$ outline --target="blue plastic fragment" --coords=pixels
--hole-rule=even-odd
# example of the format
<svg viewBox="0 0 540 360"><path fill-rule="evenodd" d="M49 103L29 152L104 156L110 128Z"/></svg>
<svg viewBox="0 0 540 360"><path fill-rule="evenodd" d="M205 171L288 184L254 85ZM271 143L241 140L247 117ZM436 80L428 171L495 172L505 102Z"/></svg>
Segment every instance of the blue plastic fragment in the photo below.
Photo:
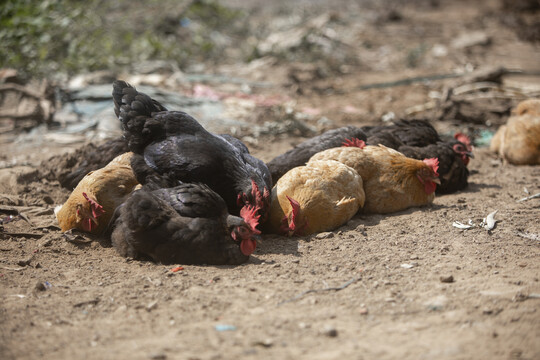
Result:
<svg viewBox="0 0 540 360"><path fill-rule="evenodd" d="M232 325L224 324L217 324L219 325L215 325L215 330L219 332L228 331L234 331L237 329L236 326Z"/></svg>

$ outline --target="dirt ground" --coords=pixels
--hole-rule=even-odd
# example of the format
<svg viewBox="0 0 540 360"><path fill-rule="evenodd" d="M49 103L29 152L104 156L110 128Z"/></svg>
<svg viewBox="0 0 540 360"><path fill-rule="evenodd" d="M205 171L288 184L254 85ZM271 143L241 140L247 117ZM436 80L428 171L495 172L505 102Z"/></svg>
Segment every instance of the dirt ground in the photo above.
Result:
<svg viewBox="0 0 540 360"><path fill-rule="evenodd" d="M183 270L172 272L172 266L122 259L103 239L62 234L55 224L53 208L66 200L70 192L39 175L49 155L71 150L58 145L1 143L0 151L6 164L13 158L26 165L0 168L0 212L4 223L0 236L0 359L485 359L540 359L540 199L518 200L540 191L540 167L505 165L486 149L477 146L466 191L437 197L432 206L385 215L358 215L337 231L296 238L266 235L248 263L240 266L183 266ZM352 45L366 48L364 64L339 73L294 84L287 76L293 66L281 61L256 78L273 82L275 89L295 99L297 108L317 109L335 125L372 123L391 110L401 117L407 108L428 102L432 91L439 91L453 79L362 90L362 85L448 71L465 66L498 65L539 72L539 44L522 41L512 27L503 24L499 1L470 2L414 1L415 6L395 7L402 18L398 21L369 20L367 24L350 24L358 41ZM267 161L303 139L285 135L275 138L262 138L249 146L255 155ZM414 68L401 63L421 41L429 46L444 44L450 53L440 57L425 56ZM490 44L455 50L449 44L461 34L479 30L489 35ZM441 121L433 124L443 133L460 129L474 135L498 125L466 123L462 121ZM540 87L540 77L531 75L504 81ZM483 218L496 209L496 227L489 231L479 226ZM362 10L346 1L332 11L344 14ZM476 226L465 231L452 226L453 221L468 223L470 218ZM394 18L370 4L368 15ZM325 5L317 3L308 10L326 12ZM374 50L366 43L387 45Z"/></svg>

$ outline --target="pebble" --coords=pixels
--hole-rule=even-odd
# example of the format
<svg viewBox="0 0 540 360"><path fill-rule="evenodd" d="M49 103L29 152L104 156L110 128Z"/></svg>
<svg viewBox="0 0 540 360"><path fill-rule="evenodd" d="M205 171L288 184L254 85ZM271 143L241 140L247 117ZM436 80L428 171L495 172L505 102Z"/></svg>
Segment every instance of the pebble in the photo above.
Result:
<svg viewBox="0 0 540 360"><path fill-rule="evenodd" d="M49 195L45 195L43 198L43 201L47 204L51 205L54 204L54 200Z"/></svg>
<svg viewBox="0 0 540 360"><path fill-rule="evenodd" d="M18 265L24 267L24 266L28 266L30 263L32 259L32 257L30 257L26 259L22 259L17 262Z"/></svg>
<svg viewBox="0 0 540 360"><path fill-rule="evenodd" d="M447 275L449 276L442 276L440 277L440 281L443 283L453 283L455 281L452 275Z"/></svg>
<svg viewBox="0 0 540 360"><path fill-rule="evenodd" d="M254 345L257 345L262 347L269 348L273 346L274 345L274 341L272 339L268 338L267 339L263 339L265 340L255 342Z"/></svg>
<svg viewBox="0 0 540 360"><path fill-rule="evenodd" d="M157 308L158 302L159 301L155 300L151 302L146 306L146 310L148 311L151 311Z"/></svg>
<svg viewBox="0 0 540 360"><path fill-rule="evenodd" d="M336 337L338 336L338 332L336 328L328 325L324 327L323 332L322 330L323 335L330 337Z"/></svg>
<svg viewBox="0 0 540 360"><path fill-rule="evenodd" d="M39 291L43 291L47 290L47 288L43 282L39 282L35 285L35 289Z"/></svg>
<svg viewBox="0 0 540 360"><path fill-rule="evenodd" d="M359 314L362 315L367 315L369 312L367 308L363 307L359 309Z"/></svg>
<svg viewBox="0 0 540 360"><path fill-rule="evenodd" d="M334 237L334 233L330 232L323 232L318 234L314 237L317 239L325 239L332 238Z"/></svg>

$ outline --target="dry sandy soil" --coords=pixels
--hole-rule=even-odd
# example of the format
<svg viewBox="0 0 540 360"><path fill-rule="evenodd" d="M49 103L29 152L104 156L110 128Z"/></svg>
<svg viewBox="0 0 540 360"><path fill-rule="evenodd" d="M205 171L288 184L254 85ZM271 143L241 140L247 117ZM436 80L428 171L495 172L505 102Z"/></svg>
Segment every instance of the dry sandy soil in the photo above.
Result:
<svg viewBox="0 0 540 360"><path fill-rule="evenodd" d="M183 266L183 270L172 272L172 266L123 259L101 239L62 234L55 225L53 209L70 195L54 181L42 180L37 163L49 154L67 150L60 147L37 147L1 144L4 161L16 156L30 164L0 170L0 213L5 221L0 236L0 359L318 359L540 359L540 198L518 202L522 197L540 192L540 167L504 165L484 148L477 148L471 168L470 185L464 192L437 197L432 206L384 215L358 215L337 231L292 239L267 234L249 262L240 266ZM421 1L417 8L400 9L403 20L369 28L363 36L389 43L390 52L413 46L418 39L410 36L420 29L439 29L423 41L448 44L460 33L479 29L491 36L491 45L453 53L432 63L392 71L363 68L310 82L302 92L276 77L275 86L296 99L300 107L317 107L337 124L363 124L368 113L370 122L389 110L401 115L407 107L428 102L428 92L441 89L443 82L360 91L358 85L444 71L470 62L538 70L539 46L522 41L492 13L498 9L498 2L451 2L435 7ZM261 140L252 149L254 154L267 161L301 140L298 136ZM455 122L434 124L442 131L459 128L473 132L480 125ZM489 231L479 226L484 217L496 210L497 227ZM468 222L471 218L476 226L466 231L451 226L454 221ZM358 115L340 109L350 104L361 110ZM540 79L531 77L524 80L538 86ZM339 92L316 91L323 88L345 89ZM26 215L18 218L14 209Z"/></svg>

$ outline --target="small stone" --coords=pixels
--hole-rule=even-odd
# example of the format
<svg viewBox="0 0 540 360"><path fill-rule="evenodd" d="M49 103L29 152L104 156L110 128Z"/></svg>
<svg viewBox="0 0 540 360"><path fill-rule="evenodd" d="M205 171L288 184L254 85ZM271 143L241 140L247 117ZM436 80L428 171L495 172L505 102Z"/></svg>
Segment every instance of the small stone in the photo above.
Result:
<svg viewBox="0 0 540 360"><path fill-rule="evenodd" d="M298 263L301 261L298 259L294 259L290 262L294 263Z"/></svg>
<svg viewBox="0 0 540 360"><path fill-rule="evenodd" d="M338 271L339 267L336 265L335 265L331 267L331 271L336 272Z"/></svg>
<svg viewBox="0 0 540 360"><path fill-rule="evenodd" d="M368 313L368 309L364 307L363 307L359 309L359 314L362 315L367 315Z"/></svg>
<svg viewBox="0 0 540 360"><path fill-rule="evenodd" d="M330 337L337 337L338 335L338 331L332 326L325 326L325 327L322 332L323 334L324 335Z"/></svg>
<svg viewBox="0 0 540 360"><path fill-rule="evenodd" d="M272 268L279 268L281 265L278 263L276 263L272 265Z"/></svg>
<svg viewBox="0 0 540 360"><path fill-rule="evenodd" d="M30 257L26 259L22 259L17 262L18 265L22 267L27 266L29 265L32 259L32 257Z"/></svg>
<svg viewBox="0 0 540 360"><path fill-rule="evenodd" d="M269 348L273 346L274 344L273 340L269 338L265 339L264 340L255 342L254 345L257 345L262 347Z"/></svg>
<svg viewBox="0 0 540 360"><path fill-rule="evenodd" d="M412 264L403 263L405 264L401 264L400 267L406 269L410 269L414 267L414 265Z"/></svg>
<svg viewBox="0 0 540 360"><path fill-rule="evenodd" d="M43 201L47 204L51 205L54 204L54 200L49 195L45 195L43 198Z"/></svg>
<svg viewBox="0 0 540 360"><path fill-rule="evenodd" d="M334 237L334 233L330 232L323 232L318 234L314 237L317 239L326 239Z"/></svg>
<svg viewBox="0 0 540 360"><path fill-rule="evenodd" d="M151 302L146 306L146 310L148 311L151 311L157 308L158 302L159 301L155 300Z"/></svg>
<svg viewBox="0 0 540 360"><path fill-rule="evenodd" d="M39 291L43 291L47 290L47 288L43 282L39 282L35 285L35 289Z"/></svg>
<svg viewBox="0 0 540 360"><path fill-rule="evenodd" d="M442 276L440 277L440 281L443 283L453 283L454 281L454 279L452 275L447 275L449 276Z"/></svg>

